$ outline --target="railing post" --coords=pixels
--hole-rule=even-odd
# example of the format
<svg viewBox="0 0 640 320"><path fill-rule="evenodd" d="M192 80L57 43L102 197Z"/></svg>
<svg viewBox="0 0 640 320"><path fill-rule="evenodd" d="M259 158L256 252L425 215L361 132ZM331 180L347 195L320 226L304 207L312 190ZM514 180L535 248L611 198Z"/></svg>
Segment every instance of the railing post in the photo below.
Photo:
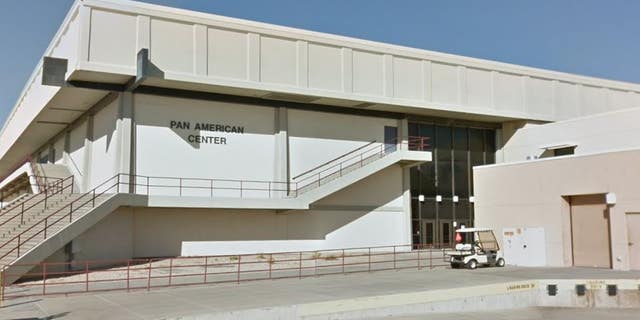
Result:
<svg viewBox="0 0 640 320"><path fill-rule="evenodd" d="M433 249L432 247L429 251L430 255L429 253L429 269L432 269L433 267L432 261L433 257Z"/></svg>
<svg viewBox="0 0 640 320"><path fill-rule="evenodd" d="M24 206L24 204L26 202L23 201L21 205L21 223L23 223Z"/></svg>
<svg viewBox="0 0 640 320"><path fill-rule="evenodd" d="M241 278L240 274L241 270L241 255L238 255L237 273L237 282L239 285L240 281L240 277Z"/></svg>
<svg viewBox="0 0 640 320"><path fill-rule="evenodd" d="M46 262L44 262L43 265L42 278L43 276L43 288L42 295L45 295L46 293Z"/></svg>
<svg viewBox="0 0 640 320"><path fill-rule="evenodd" d="M368 272L371 272L371 247L369 247L368 250Z"/></svg>
<svg viewBox="0 0 640 320"><path fill-rule="evenodd" d="M268 198L271 198L271 181L269 181L268 184Z"/></svg>
<svg viewBox="0 0 640 320"><path fill-rule="evenodd" d="M179 195L182 196L182 179L180 176L179 181Z"/></svg>
<svg viewBox="0 0 640 320"><path fill-rule="evenodd" d="M92 202L92 207L95 207L96 190L94 187L93 191Z"/></svg>
<svg viewBox="0 0 640 320"><path fill-rule="evenodd" d="M169 275L168 286L171 286L172 282L172 276L173 258L170 258ZM205 275L205 284L206 282L206 273Z"/></svg>
<svg viewBox="0 0 640 320"><path fill-rule="evenodd" d="M73 213L72 208L72 202L70 206L69 219L70 224L72 221L72 211Z"/></svg>
<svg viewBox="0 0 640 320"><path fill-rule="evenodd" d="M394 265L394 269L396 269L396 247L394 244L393 249L393 253Z"/></svg>
<svg viewBox="0 0 640 320"><path fill-rule="evenodd" d="M302 251L300 251L299 254L299 279L303 278L302 277Z"/></svg>
<svg viewBox="0 0 640 320"><path fill-rule="evenodd" d="M342 249L342 272L344 275L345 271L345 251L346 250Z"/></svg>
<svg viewBox="0 0 640 320"><path fill-rule="evenodd" d="M149 183L149 179L150 179L148 175L146 178L146 187L147 195L150 195Z"/></svg>
<svg viewBox="0 0 640 320"><path fill-rule="evenodd" d="M120 174L118 174L117 177L117 179L116 192L119 193L120 177Z"/></svg>
<svg viewBox="0 0 640 320"><path fill-rule="evenodd" d="M89 290L89 274L88 261L85 261L85 272L86 276L85 281L86 286L85 291L88 292Z"/></svg>
<svg viewBox="0 0 640 320"><path fill-rule="evenodd" d="M127 261L127 292L129 292L130 288L130 262L132 261L128 260Z"/></svg>
<svg viewBox="0 0 640 320"><path fill-rule="evenodd" d="M205 256L204 274L204 279L203 283L206 284L207 282L208 263L208 256Z"/></svg>
<svg viewBox="0 0 640 320"><path fill-rule="evenodd" d="M318 174L318 187L322 186L321 185L321 180L320 171Z"/></svg>
<svg viewBox="0 0 640 320"><path fill-rule="evenodd" d="M243 182L244 181L240 180L240 198L243 198Z"/></svg>
<svg viewBox="0 0 640 320"><path fill-rule="evenodd" d="M18 234L18 240L17 253L17 257L20 257L20 246L21 238L21 234Z"/></svg>
<svg viewBox="0 0 640 320"><path fill-rule="evenodd" d="M273 254L270 254L270 257L268 262L269 266L269 279L273 278L272 277L272 266L273 258Z"/></svg>
<svg viewBox="0 0 640 320"><path fill-rule="evenodd" d="M213 198L213 179L211 179L210 182L210 188L211 198Z"/></svg>
<svg viewBox="0 0 640 320"><path fill-rule="evenodd" d="M44 239L48 238L47 237L48 222L48 218L49 217L45 218L45 222L44 235Z"/></svg>
<svg viewBox="0 0 640 320"><path fill-rule="evenodd" d="M418 246L417 255L417 267L419 271L421 269L420 262L420 251L421 251L419 247Z"/></svg>
<svg viewBox="0 0 640 320"><path fill-rule="evenodd" d="M6 267L3 266L1 271L0 272L0 286L1 284L0 291L0 305L1 307L2 303L5 299L6 282L6 278L5 273Z"/></svg>
<svg viewBox="0 0 640 320"><path fill-rule="evenodd" d="M150 289L151 277L151 263L152 259L150 257L148 260L148 276L147 287L147 291L151 290Z"/></svg>

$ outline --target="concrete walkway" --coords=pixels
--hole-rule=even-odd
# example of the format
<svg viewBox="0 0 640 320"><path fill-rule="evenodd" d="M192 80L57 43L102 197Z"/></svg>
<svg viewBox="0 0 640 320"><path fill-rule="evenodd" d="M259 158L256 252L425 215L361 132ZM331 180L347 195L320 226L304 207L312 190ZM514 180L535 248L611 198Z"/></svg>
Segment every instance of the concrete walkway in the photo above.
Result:
<svg viewBox="0 0 640 320"><path fill-rule="evenodd" d="M0 319L131 319L210 318L217 314L223 318L239 316L256 319L264 312L277 309L286 317L287 313L297 314L303 306L308 309L339 307L341 302L368 297L409 294L413 292L491 285L537 279L640 279L640 271L624 272L599 269L565 268L514 268L509 267L479 269L474 271L453 269L392 271L345 275L325 276L314 278L248 282L246 283L160 289L147 292L118 292L80 295L68 297L44 297L6 301L0 312Z"/></svg>

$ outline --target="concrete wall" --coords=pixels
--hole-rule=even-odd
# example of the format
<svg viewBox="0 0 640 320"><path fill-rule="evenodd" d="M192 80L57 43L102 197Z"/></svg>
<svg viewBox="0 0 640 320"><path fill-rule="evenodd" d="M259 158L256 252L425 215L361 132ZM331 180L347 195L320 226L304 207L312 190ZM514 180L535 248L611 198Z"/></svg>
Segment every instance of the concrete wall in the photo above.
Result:
<svg viewBox="0 0 640 320"><path fill-rule="evenodd" d="M640 116L640 107L584 117L542 125L533 123L508 123L504 125L503 132L505 136L504 145L498 153L502 155L505 162L523 161L528 157L532 158L545 156L543 147L567 144L576 144L575 154L586 154L617 150L640 148L640 124L637 120Z"/></svg>
<svg viewBox="0 0 640 320"><path fill-rule="evenodd" d="M640 151L636 150L554 158L523 162L474 167L475 208L475 225L495 228L499 241L502 241L502 229L510 227L541 227L545 229L546 239L546 261L549 266L568 266L572 265L571 238L568 196L577 195L614 193L617 199L616 204L610 207L610 229L613 259L612 264L614 269L628 269L628 242L625 216L626 212L636 212L640 210L640 197L637 192L637 181L640 181Z"/></svg>
<svg viewBox="0 0 640 320"><path fill-rule="evenodd" d="M82 45L87 45L88 54L78 69L135 75L135 55L141 48L148 48L151 61L163 71L165 79L196 82L231 87L293 93L315 96L321 104L337 99L409 106L424 109L427 104L430 109L538 120L558 120L636 106L640 106L640 87L635 85L451 55L325 34L134 2L84 1L85 12L91 22L90 31L83 34Z"/></svg>
<svg viewBox="0 0 640 320"><path fill-rule="evenodd" d="M73 241L72 250L74 260L95 259L123 259L133 257L173 256L180 255L229 254L287 251L376 246L406 244L410 233L406 226L410 217L403 212L402 201L402 167L393 166L347 188L317 203L312 210L296 210L281 212L266 210L197 209L140 207L118 209Z"/></svg>
<svg viewBox="0 0 640 320"><path fill-rule="evenodd" d="M91 145L91 155L89 175L90 182L87 189L91 189L99 185L119 172L118 169L117 146L118 143L116 127L116 120L119 100L115 100L99 111L93 117L93 129Z"/></svg>
<svg viewBox="0 0 640 320"><path fill-rule="evenodd" d="M194 100L180 99L145 95L135 95L136 146L137 148L136 161L137 174L152 176L234 179L273 181L274 177L274 118L274 108ZM243 133L214 132L194 129L197 123L234 126L244 129ZM194 142L193 138L198 135L203 136L225 138L220 144ZM171 129L171 121L189 124L190 128L175 127Z"/></svg>
<svg viewBox="0 0 640 320"><path fill-rule="evenodd" d="M69 160L68 167L71 173L74 177L75 182L78 186L82 186L89 180L87 169L85 166L85 157L87 157L85 145L85 141L87 138L87 131L88 121L85 119L81 124L71 130L69 141Z"/></svg>
<svg viewBox="0 0 640 320"><path fill-rule="evenodd" d="M361 151L368 150L381 146L384 139L384 126L399 127L397 120L393 119L378 118L297 110L289 110L288 114L289 122L289 144L291 176L294 177L329 160L333 159L376 140L376 143Z"/></svg>

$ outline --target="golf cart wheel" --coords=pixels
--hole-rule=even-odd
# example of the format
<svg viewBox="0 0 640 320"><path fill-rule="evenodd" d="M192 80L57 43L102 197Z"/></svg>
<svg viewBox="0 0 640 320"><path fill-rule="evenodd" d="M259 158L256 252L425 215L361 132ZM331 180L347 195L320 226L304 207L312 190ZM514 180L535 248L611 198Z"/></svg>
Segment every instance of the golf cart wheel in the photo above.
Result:
<svg viewBox="0 0 640 320"><path fill-rule="evenodd" d="M477 261L474 259L470 260L466 265L467 269L472 269L472 270L477 268Z"/></svg>
<svg viewBox="0 0 640 320"><path fill-rule="evenodd" d="M496 262L496 266L499 267L504 267L505 265L505 260L503 258L499 258Z"/></svg>

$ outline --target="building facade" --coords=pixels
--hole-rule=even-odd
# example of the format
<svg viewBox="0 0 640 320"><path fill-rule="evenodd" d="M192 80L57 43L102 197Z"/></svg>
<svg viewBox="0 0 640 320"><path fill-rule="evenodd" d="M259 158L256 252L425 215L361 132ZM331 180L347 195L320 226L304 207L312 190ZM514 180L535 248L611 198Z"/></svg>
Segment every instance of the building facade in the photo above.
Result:
<svg viewBox="0 0 640 320"><path fill-rule="evenodd" d="M608 118L640 106L640 85L573 75L366 41L130 1L76 1L34 72L3 128L0 141L0 192L4 208L0 213L0 224L6 229L0 251L0 265L46 261L250 253L408 244L450 246L457 227L479 224L502 231L512 227L546 228L545 264L572 265L573 261L555 249L568 246L566 231L551 228L557 220L529 221L520 214L497 210L519 197L495 194L528 192L513 184L494 180L514 167L557 162L537 158L574 153L557 161L580 161L579 153L610 152L610 145L584 138L595 125L605 134L617 135L618 126ZM628 253L619 253L628 234L612 240L612 268L629 268ZM555 196L565 199L588 191L575 189ZM599 179L597 194L614 193ZM636 147L630 137L619 135L626 148ZM593 125L573 128L573 123L595 121ZM547 183L557 185L558 175L552 175Z"/></svg>

